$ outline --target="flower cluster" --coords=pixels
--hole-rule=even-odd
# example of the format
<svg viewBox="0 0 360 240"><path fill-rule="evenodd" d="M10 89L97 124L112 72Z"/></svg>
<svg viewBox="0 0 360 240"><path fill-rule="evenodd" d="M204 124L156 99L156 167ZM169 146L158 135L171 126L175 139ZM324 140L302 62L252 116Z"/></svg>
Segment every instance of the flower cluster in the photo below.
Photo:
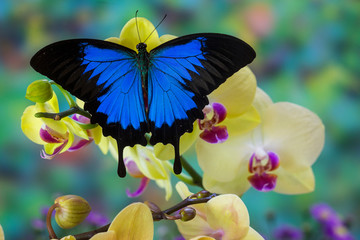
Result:
<svg viewBox="0 0 360 240"><path fill-rule="evenodd" d="M184 182L202 187L209 191L224 195L219 195L186 209L181 209L171 217L167 211L161 211L149 204L135 203L128 206L117 215L105 232L95 234L91 239L153 239L154 230L153 221L158 218L175 220L180 232L185 239L263 239L256 231L251 228L247 208L240 198L250 187L262 192L273 191L285 194L300 194L314 191L315 181L311 166L317 159L324 145L324 126L318 116L304 107L288 102L273 102L269 96L257 86L255 76L249 67L244 67L208 96L209 104L203 108L204 118L193 123L193 132L184 134L180 140L180 154L190 154L195 151L198 163L203 173L202 177L182 158L184 167L188 174L183 173L176 176ZM40 157L50 159L67 151L75 151L93 142L98 145L104 154L110 151L117 160L117 143L112 137L103 137L101 127L90 123L90 114L82 109L82 104L73 100L69 93L51 81L41 80L30 85L27 92L27 98L36 103L24 111L21 123L22 130L29 139L44 146ZM124 163L130 176L141 179L139 188L134 191L126 190L128 197L136 197L145 191L149 181L153 181L166 192L165 197L168 201L172 194L171 174L172 170L170 162L174 155L173 146L159 143L154 145L126 147L123 154ZM148 20L139 17L129 21L122 30L119 38L112 37L107 40L137 51L136 46L140 39L146 39L148 52L159 45L177 37L170 35L159 36L154 27ZM70 109L60 113L57 97L52 89L52 85L58 86L68 102ZM175 187L184 200L193 195L182 182ZM66 221L60 221L60 227L67 227ZM336 225L337 233L341 225ZM87 216L81 215L81 221Z"/></svg>

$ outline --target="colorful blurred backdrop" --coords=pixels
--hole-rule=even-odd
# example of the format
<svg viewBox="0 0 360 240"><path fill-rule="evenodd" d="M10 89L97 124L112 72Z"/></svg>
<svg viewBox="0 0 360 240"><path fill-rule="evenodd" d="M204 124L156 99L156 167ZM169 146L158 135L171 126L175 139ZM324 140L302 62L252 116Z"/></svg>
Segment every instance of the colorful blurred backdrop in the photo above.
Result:
<svg viewBox="0 0 360 240"><path fill-rule="evenodd" d="M215 1L203 0L150 0L146 1L132 0L113 1L107 0L86 1L82 0L1 0L0 5L0 222L4 229L6 239L46 239L47 235L41 222L43 209L51 205L56 197L63 194L77 194L87 199L94 211L111 220L120 210L131 202L149 200L155 202L164 209L180 200L175 192L169 202L165 202L163 190L152 184L140 198L131 199L126 196L125 189L135 190L139 181L128 176L121 180L116 173L116 161L109 155L105 156L93 145L77 152L64 154L52 160L44 160L40 158L41 147L27 139L20 129L20 118L25 108L32 103L24 97L28 84L43 77L28 66L31 56L42 47L55 41L72 38L90 38L105 39L113 36L117 37L124 24L139 10L139 16L145 17L156 24L167 14L165 21L159 26L158 31L161 35L167 33L179 36L199 32L216 32L234 35L250 43L257 52L257 58L250 66L257 77L259 87L264 89L275 101L289 101L306 107L318 114L323 121L326 129L326 142L324 150L314 166L316 189L312 193L296 196L281 195L276 193L262 193L251 190L244 194L243 199L248 208L252 227L271 240L273 229L286 223L303 229L312 224L308 210L314 203L325 202L334 208L350 227L352 234L360 238L360 59L360 2L356 0L307 0L297 1L275 0L238 1L234 0ZM162 221L156 224L156 239L173 239L179 234L174 223ZM80 226L65 233L75 233L91 229L91 226Z"/></svg>

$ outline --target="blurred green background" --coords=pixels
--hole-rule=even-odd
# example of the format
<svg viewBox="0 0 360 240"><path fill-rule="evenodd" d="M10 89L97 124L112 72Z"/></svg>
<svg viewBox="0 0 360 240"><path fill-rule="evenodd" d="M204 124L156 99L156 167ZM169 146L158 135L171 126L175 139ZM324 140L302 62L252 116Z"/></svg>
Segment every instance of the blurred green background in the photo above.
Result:
<svg viewBox="0 0 360 240"><path fill-rule="evenodd" d="M46 239L47 233L38 226L34 226L34 219L43 218L40 211L42 207L51 205L56 196L63 194L75 194L86 197L94 211L101 212L111 219L125 206L136 200L151 200L164 209L180 200L175 192L169 202L164 201L164 192L152 183L141 198L129 199L125 193L125 188L136 189L139 180L128 177L121 179L116 176L116 163L110 155L103 156L97 147L92 145L81 151L63 155L51 161L40 159L40 147L25 137L20 128L20 118L25 108L32 103L24 98L28 84L43 77L30 68L29 61L32 55L42 47L56 41L71 38L92 38L103 39L113 36L118 36L124 24L139 10L139 14L156 24L167 14L167 18L158 29L160 35L168 33L179 36L199 32L214 32L230 34L243 39L255 48L258 56L250 66L257 77L259 87L263 88L275 101L290 101L309 108L320 116L326 126L326 144L323 152L314 166L316 189L313 193L296 196L290 196L273 193L262 193L251 190L244 195L243 199L248 208L252 227L265 236L270 236L272 227L286 223L301 227L309 223L308 210L313 203L327 202L351 223L351 232L360 238L360 78L360 2L356 0L313 0L291 1L282 0L246 1L226 0L222 1L190 0L145 1L131 0L116 1L100 0L95 1L41 0L1 0L0 5L0 107L1 111L0 126L0 223L4 228L6 239ZM156 223L156 239L173 239L178 233L173 223L165 221ZM74 233L91 229L88 225L65 232ZM276 223L267 223L266 216L275 213ZM56 229L59 234L66 233Z"/></svg>

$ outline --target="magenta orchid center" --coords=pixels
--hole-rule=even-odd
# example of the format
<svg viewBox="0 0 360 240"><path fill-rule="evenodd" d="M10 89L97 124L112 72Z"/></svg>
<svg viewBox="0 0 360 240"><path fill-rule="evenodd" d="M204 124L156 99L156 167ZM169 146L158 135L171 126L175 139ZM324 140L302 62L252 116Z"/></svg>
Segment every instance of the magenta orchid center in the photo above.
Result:
<svg viewBox="0 0 360 240"><path fill-rule="evenodd" d="M200 138L210 143L220 143L226 141L228 138L228 134L227 127L223 125L219 126L217 125L226 119L227 111L226 109L222 104L218 103L213 103L210 105L208 105L204 107L203 111L204 115L204 119L200 120L198 120L200 130L203 130L201 134L200 133Z"/></svg>
<svg viewBox="0 0 360 240"><path fill-rule="evenodd" d="M275 153L270 151L266 152L263 148L257 148L250 158L248 167L249 171L252 175L248 177L249 181L254 188L260 191L270 191L274 189L276 185L277 175L272 173L271 172L279 167L280 163L279 160L279 156Z"/></svg>

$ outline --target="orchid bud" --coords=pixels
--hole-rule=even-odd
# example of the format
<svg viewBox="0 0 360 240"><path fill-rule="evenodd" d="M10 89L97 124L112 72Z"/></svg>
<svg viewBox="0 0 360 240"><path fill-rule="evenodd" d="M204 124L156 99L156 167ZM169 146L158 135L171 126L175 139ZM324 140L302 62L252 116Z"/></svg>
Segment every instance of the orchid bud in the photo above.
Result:
<svg viewBox="0 0 360 240"><path fill-rule="evenodd" d="M51 85L48 80L44 79L40 80L38 80L33 82L28 86L25 97L30 100L34 102L43 103L51 99L53 95L53 91L51 87Z"/></svg>
<svg viewBox="0 0 360 240"><path fill-rule="evenodd" d="M65 229L74 227L81 223L88 215L91 210L91 208L86 200L81 197L74 195L67 195L56 198L55 204L59 205L55 208L56 212L55 215L55 219L57 223L61 228Z"/></svg>
<svg viewBox="0 0 360 240"><path fill-rule="evenodd" d="M194 208L190 207L186 207L180 210L181 219L180 220L185 222L188 221L192 220L196 215L196 210Z"/></svg>

